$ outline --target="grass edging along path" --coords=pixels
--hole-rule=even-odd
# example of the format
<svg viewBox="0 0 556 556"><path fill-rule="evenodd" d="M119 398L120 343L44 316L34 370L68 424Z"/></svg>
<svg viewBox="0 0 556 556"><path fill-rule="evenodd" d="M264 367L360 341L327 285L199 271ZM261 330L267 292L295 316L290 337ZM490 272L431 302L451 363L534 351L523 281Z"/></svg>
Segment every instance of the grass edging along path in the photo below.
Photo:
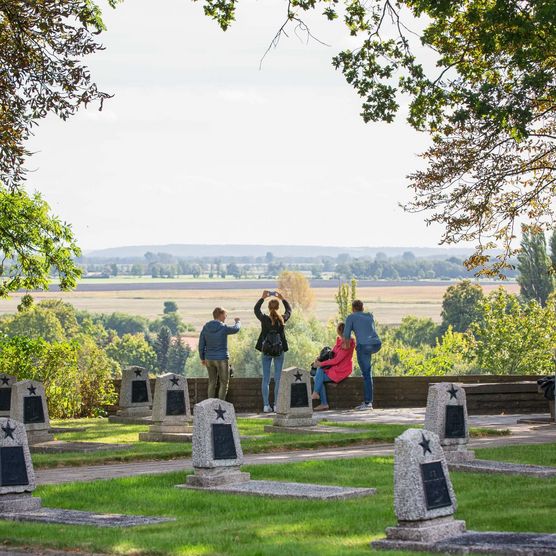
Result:
<svg viewBox="0 0 556 556"><path fill-rule="evenodd" d="M168 459L187 457L191 456L191 443L159 443L138 441L138 433L148 430L146 425L129 425L110 423L105 419L79 419L75 420L53 422L53 426L86 429L56 434L56 439L77 442L81 441L94 442L129 444L131 448L85 453L71 452L47 454L34 453L32 457L35 467L39 468L101 464L112 462L127 462L145 460ZM264 432L264 425L271 424L271 419L246 419L238 418L238 424L242 440L242 448L245 453L256 453L286 451L300 449L341 447L377 443L390 443L408 427L407 425L379 424L361 424L339 423L340 428L352 428L354 433L292 434ZM472 434L480 436L504 434L508 432L489 429L472 429ZM327 421L326 425L337 425Z"/></svg>
<svg viewBox="0 0 556 556"><path fill-rule="evenodd" d="M357 555L380 554L369 549L369 542L383 536L385 527L395 524L393 508L393 459L389 457L369 458L251 466L243 467L256 479L279 480L378 488L376 496L334 502L290 500L228 495L173 488L184 481L184 472L82 483L73 483L40 487L35 494L42 497L45 506L104 512L127 513L175 517L177 522L127 529L101 529L90 527L24 523L0 521L0 538L10 545L40 545L58 549L78 549L83 551L115 554L224 555L333 555L342 554ZM459 506L456 517L466 520L468 529L479 530L553 532L553 501L556 497L556 479L540 479L514 476L484 475L478 479L477 474L451 473ZM539 446L521 446L517 455L515 446L476 450L481 458L495 453L498 458L539 464L556 460L556 444L542 445L543 460L537 460Z"/></svg>

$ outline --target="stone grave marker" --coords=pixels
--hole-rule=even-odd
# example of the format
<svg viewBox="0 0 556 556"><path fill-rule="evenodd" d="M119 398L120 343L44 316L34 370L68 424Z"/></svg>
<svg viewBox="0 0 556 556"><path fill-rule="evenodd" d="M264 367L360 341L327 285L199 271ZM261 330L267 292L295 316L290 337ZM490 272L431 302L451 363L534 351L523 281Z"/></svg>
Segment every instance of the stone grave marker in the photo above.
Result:
<svg viewBox="0 0 556 556"><path fill-rule="evenodd" d="M16 382L16 377L4 374L0 374L0 417L10 417L11 397L12 385Z"/></svg>
<svg viewBox="0 0 556 556"><path fill-rule="evenodd" d="M414 544L434 543L446 538L457 537L465 532L465 522L453 519L457 506L455 494L452 486L446 461L438 436L427 430L409 429L395 439L394 456L394 504L399 526L386 529L387 536L386 540L371 543L374 548L404 549L411 550Z"/></svg>
<svg viewBox="0 0 556 556"><path fill-rule="evenodd" d="M249 481L251 474L241 472L240 467L243 462L243 455L235 415L234 406L230 403L217 399L211 398L195 405L193 434L192 459L195 474L187 476L187 485L195 487L209 487L241 482Z"/></svg>
<svg viewBox="0 0 556 556"><path fill-rule="evenodd" d="M131 366L122 370L122 376L119 399L119 409L116 416L112 416L108 419L113 422L138 423L144 423L146 418L151 416L151 409L152 401L149 377L148 372L145 368L137 366Z"/></svg>
<svg viewBox="0 0 556 556"><path fill-rule="evenodd" d="M289 429L313 427L319 422L313 417L313 413L311 395L311 380L310 373L298 368L289 368L282 371L276 407L276 415L273 421L273 426L265 426L265 431L272 432L283 431Z"/></svg>
<svg viewBox="0 0 556 556"><path fill-rule="evenodd" d="M32 380L24 380L26 381L16 382L12 387L10 416L11 418L24 424L27 434L28 445L32 446L53 440L53 436L50 432L50 423L44 387L42 383Z"/></svg>
<svg viewBox="0 0 556 556"><path fill-rule="evenodd" d="M448 462L472 461L475 457L475 453L467 448L469 440L468 417L465 390L461 384L447 383L436 383L429 386L425 419L425 429L435 433L439 438Z"/></svg>
<svg viewBox="0 0 556 556"><path fill-rule="evenodd" d="M31 493L35 488L35 477L25 427L22 423L10 418L2 418L0 420L0 515L5 512L16 512L33 510L41 507L41 498L32 497Z"/></svg>
<svg viewBox="0 0 556 556"><path fill-rule="evenodd" d="M139 434L139 440L161 442L190 442L192 438L192 420L187 379L183 376L175 374L165 374L156 378L152 415L152 423L148 432Z"/></svg>

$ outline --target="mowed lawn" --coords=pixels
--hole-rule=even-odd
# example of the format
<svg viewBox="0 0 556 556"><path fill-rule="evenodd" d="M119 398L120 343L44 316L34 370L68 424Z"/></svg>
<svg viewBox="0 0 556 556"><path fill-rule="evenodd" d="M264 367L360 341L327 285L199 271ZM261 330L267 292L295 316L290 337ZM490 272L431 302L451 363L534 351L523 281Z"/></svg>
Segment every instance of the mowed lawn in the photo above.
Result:
<svg viewBox="0 0 556 556"><path fill-rule="evenodd" d="M253 313L253 307L260 295L261 291L252 289L202 290L172 290L172 284L168 282L168 288L163 290L110 291L88 292L74 292L64 293L54 292L32 293L37 301L54 298L69 302L79 309L102 313L121 312L155 318L162 314L164 300L173 300L178 303L179 312L185 321L195 326L197 330L210 318L213 308L218 305L227 307L230 316L239 316L246 326L258 324ZM440 321L442 297L449 284L444 285L427 285L359 288L358 293L381 324L399 324L404 316L409 315L432 318L436 322ZM337 291L335 287L329 288L315 288L315 314L322 322L326 322L337 314L335 295ZM15 294L9 299L0 301L0 314L15 312L22 294ZM519 286L507 283L506 288L513 293L517 292ZM482 287L487 293L499 285L487 285Z"/></svg>
<svg viewBox="0 0 556 556"><path fill-rule="evenodd" d="M0 535L6 545L37 545L111 554L228 555L366 555L380 553L369 549L369 542L383 536L385 527L396 524L393 509L393 459L388 457L243 467L256 479L264 479L378 488L376 496L340 501L300 501L221 494L177 489L174 485L184 483L186 474L180 473L40 487L36 492L45 506L101 512L110 512L175 517L176 522L125 529L113 529L0 521ZM554 501L556 497L556 479L543 479L458 473L451 473L459 505L456 517L466 520L468 529L487 531L515 531L554 532ZM522 448L517 456L515 446L495 450L497 457L542 463L536 459L540 450L544 455L542 461L556 461L556 444ZM478 456L492 455L492 451L478 450ZM388 552L392 555L412 553Z"/></svg>

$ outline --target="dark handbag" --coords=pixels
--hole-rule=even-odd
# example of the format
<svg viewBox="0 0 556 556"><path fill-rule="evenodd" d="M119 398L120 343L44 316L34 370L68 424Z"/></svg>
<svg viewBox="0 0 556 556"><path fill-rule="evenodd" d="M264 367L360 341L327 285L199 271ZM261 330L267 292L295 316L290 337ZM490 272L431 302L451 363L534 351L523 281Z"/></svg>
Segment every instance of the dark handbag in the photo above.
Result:
<svg viewBox="0 0 556 556"><path fill-rule="evenodd" d="M555 376L548 376L537 380L537 385L538 383L539 388L543 390L544 397L548 400L555 400Z"/></svg>
<svg viewBox="0 0 556 556"><path fill-rule="evenodd" d="M317 361L322 362L335 358L335 353L329 346L325 346L321 351L318 357L317 356ZM314 377L316 374L318 368L311 366L310 375ZM323 370L330 368L329 366L322 366Z"/></svg>

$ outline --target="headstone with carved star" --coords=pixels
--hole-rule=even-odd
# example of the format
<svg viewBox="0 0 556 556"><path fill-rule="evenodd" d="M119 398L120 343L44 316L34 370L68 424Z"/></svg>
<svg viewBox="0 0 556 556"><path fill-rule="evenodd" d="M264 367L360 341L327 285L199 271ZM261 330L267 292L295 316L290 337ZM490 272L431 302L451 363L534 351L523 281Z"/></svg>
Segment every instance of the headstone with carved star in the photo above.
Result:
<svg viewBox="0 0 556 556"><path fill-rule="evenodd" d="M310 373L300 368L289 368L282 371L276 407L276 415L273 422L273 430L279 427L310 427L317 424L317 420L313 417L313 413L311 395L311 383Z"/></svg>
<svg viewBox="0 0 556 556"><path fill-rule="evenodd" d="M425 419L425 429L435 433L439 438L448 462L453 463L469 461L475 458L475 453L467 448L469 439L468 418L465 390L461 384L451 383L436 383L429 386Z"/></svg>
<svg viewBox="0 0 556 556"><path fill-rule="evenodd" d="M192 420L187 380L184 376L173 374L167 374L156 377L152 414L152 424L147 432L139 434L139 440L159 442L191 442L192 434Z"/></svg>
<svg viewBox="0 0 556 556"><path fill-rule="evenodd" d="M10 417L19 422L23 423L27 432L27 437L28 445L32 446L42 443L52 441L54 437L50 432L50 425L48 409L43 383L33 380L26 380L17 382L12 387Z"/></svg>
<svg viewBox="0 0 556 556"><path fill-rule="evenodd" d="M2 513L34 510L41 507L41 498L32 497L31 493L35 490L35 476L28 444L26 431L23 423L10 418L0 418L0 519Z"/></svg>
<svg viewBox="0 0 556 556"><path fill-rule="evenodd" d="M0 376L0 417L10 417L11 397L11 392L13 384L16 382L16 378L12 376L2 373Z"/></svg>
<svg viewBox="0 0 556 556"><path fill-rule="evenodd" d="M130 418L147 417L151 415L151 407L152 401L150 383L147 369L137 366L131 366L122 370L122 377L120 390L118 417Z"/></svg>
<svg viewBox="0 0 556 556"><path fill-rule="evenodd" d="M394 454L394 506L399 526L386 529L387 536L386 540L372 543L373 548L408 549L412 543L432 543L448 538L460 535L465 532L465 522L453 519L453 515L458 508L446 461L438 436L428 430L409 429L395 439Z"/></svg>
<svg viewBox="0 0 556 556"><path fill-rule="evenodd" d="M236 420L234 406L230 403L217 399L211 398L195 405L194 409L192 459L195 474L187 476L187 486L194 487L212 487L249 481L251 474L241 472L240 467L243 462L243 455Z"/></svg>

